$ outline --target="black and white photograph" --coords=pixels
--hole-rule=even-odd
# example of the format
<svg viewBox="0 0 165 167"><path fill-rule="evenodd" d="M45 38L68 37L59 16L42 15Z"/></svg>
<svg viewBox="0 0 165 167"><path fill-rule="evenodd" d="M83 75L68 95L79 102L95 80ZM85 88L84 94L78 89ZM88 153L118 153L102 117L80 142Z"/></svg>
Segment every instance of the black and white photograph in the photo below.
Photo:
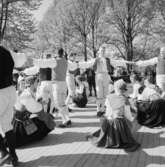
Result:
<svg viewBox="0 0 165 167"><path fill-rule="evenodd" d="M0 167L165 167L165 0L0 0Z"/></svg>

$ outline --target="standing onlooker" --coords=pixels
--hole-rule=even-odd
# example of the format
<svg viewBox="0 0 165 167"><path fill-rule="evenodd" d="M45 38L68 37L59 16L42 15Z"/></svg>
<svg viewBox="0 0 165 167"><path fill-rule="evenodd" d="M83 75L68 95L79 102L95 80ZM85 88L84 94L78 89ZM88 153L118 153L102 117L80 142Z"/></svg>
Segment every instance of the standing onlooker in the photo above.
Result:
<svg viewBox="0 0 165 167"><path fill-rule="evenodd" d="M89 96L92 96L92 88L93 88L95 96L97 95L96 92L96 88L95 77L95 73L93 69L91 68L90 68L86 70L87 80L89 87Z"/></svg>

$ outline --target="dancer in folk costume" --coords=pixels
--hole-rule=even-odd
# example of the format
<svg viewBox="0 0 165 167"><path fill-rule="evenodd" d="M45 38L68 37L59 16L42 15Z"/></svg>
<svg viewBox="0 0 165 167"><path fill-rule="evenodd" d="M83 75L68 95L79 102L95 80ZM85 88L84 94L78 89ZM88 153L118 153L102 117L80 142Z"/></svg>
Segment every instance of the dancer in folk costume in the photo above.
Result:
<svg viewBox="0 0 165 167"><path fill-rule="evenodd" d="M139 61L135 63L138 66L146 66L153 65L157 64L156 71L156 83L162 91L162 97L164 97L165 95L165 47L162 47L160 50L160 55L161 56L157 57L147 60L143 61Z"/></svg>
<svg viewBox="0 0 165 167"><path fill-rule="evenodd" d="M104 113L105 108L104 106L106 97L109 93L109 85L111 81L110 73L111 75L113 71L113 67L111 66L116 66L120 65L121 66L125 66L127 62L127 64L133 64L133 62L131 62L124 60L118 60L110 59L107 57L106 50L106 45L104 44L100 47L99 52L99 54L97 58L91 60L86 62L79 62L79 67L82 68L89 68L93 66L93 68L96 74L95 77L96 84L97 102L97 116L101 117Z"/></svg>
<svg viewBox="0 0 165 167"><path fill-rule="evenodd" d="M72 71L68 69L67 71L66 80L68 91L68 95L66 99L66 105L70 105L68 104L73 103L72 98L74 97L75 93L76 86L75 85L75 74L77 69L73 70ZM71 62L75 62L76 54L77 53L71 53L68 59L68 62L73 63Z"/></svg>
<svg viewBox="0 0 165 167"><path fill-rule="evenodd" d="M48 67L52 68L52 78L53 94L55 105L58 109L61 115L62 119L62 124L58 125L63 128L67 127L71 125L71 121L69 115L68 109L66 104L65 103L67 92L66 78L66 74L68 69L71 70L71 71L76 69L77 67L77 63L68 62L65 57L64 55L64 51L62 48L58 50L58 57L50 59L42 59L34 60L34 65L40 67L45 67L50 66Z"/></svg>
<svg viewBox="0 0 165 167"><path fill-rule="evenodd" d="M14 115L13 108L15 103L16 97L16 90L14 86L12 86L12 75L14 66L18 67L22 66L25 62L26 60L25 55L21 54L19 54L11 55L10 51L9 51L5 48L1 46L0 47L0 107L0 125L1 129L0 142L0 151L1 153L0 166L7 162L11 163L11 165L15 167L18 163L18 159L17 155L15 151L15 137L13 131L12 123L13 113ZM4 138L2 137L6 137L5 138L8 144L4 143Z"/></svg>
<svg viewBox="0 0 165 167"><path fill-rule="evenodd" d="M101 116L104 112L104 105L107 94L108 96L109 90L109 84L111 80L109 73L111 73L111 70L110 59L106 57L105 50L106 52L106 46L104 45L100 48L99 52L99 56L95 59L90 60L92 61L84 62L79 62L79 67L82 68L88 68L92 66L96 74L95 79L96 83L97 99L97 116Z"/></svg>

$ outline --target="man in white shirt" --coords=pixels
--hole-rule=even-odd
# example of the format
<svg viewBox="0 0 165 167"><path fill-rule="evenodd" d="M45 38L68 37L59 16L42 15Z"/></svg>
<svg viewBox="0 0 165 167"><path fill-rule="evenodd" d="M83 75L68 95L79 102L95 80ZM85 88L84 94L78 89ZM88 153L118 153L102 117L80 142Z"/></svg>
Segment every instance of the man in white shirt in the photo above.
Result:
<svg viewBox="0 0 165 167"><path fill-rule="evenodd" d="M71 125L71 121L69 115L68 109L66 104L65 103L67 92L66 78L67 70L75 70L77 67L77 63L68 62L64 56L64 51L61 47L58 52L58 56L57 58L43 59L34 60L34 65L40 68L52 68L52 79L53 95L54 99L55 107L57 107L59 111L62 118L62 124L58 125L62 128L63 128L67 127Z"/></svg>
<svg viewBox="0 0 165 167"><path fill-rule="evenodd" d="M88 68L92 66L95 71L96 75L95 76L96 85L97 97L97 116L101 116L104 112L105 108L104 107L106 96L108 95L109 91L109 84L111 80L110 77L109 73L111 72L110 65L110 59L108 58L106 58L106 53L105 55L106 48L104 44L101 48L100 46L99 54L98 58L92 60L87 62L79 62L79 67L82 68Z"/></svg>

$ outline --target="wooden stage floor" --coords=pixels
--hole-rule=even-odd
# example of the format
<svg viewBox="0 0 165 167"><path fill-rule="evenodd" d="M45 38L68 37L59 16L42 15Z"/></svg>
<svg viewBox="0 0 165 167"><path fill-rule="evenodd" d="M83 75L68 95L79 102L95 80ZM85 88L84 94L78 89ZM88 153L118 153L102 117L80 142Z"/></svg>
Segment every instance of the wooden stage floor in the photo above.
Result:
<svg viewBox="0 0 165 167"><path fill-rule="evenodd" d="M57 128L53 131L45 138L41 141L24 147L17 150L18 155L21 162L19 167L165 167L165 128L161 129L160 128L152 129L147 128L138 126L136 127L137 131L134 135L139 142L142 146L141 149L133 153L127 153L121 149L111 149L97 148L87 141L85 137L88 133L98 129L99 125L99 121L96 117L96 110L95 106L89 105L88 108L79 110L80 109L76 109L70 114L73 124L72 128L61 129ZM59 124L59 117L56 118L57 124Z"/></svg>

